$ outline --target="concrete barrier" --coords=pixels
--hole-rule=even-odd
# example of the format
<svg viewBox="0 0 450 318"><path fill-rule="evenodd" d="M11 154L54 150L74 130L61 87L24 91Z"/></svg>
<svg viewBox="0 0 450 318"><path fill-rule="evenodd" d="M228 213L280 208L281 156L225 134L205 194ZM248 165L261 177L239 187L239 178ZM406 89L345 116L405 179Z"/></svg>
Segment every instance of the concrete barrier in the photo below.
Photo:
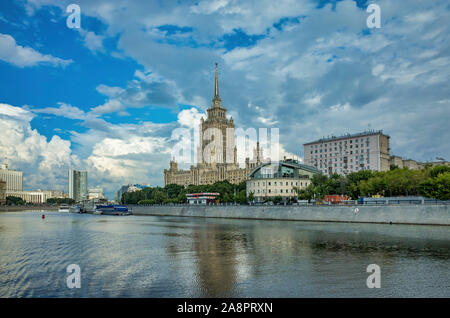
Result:
<svg viewBox="0 0 450 318"><path fill-rule="evenodd" d="M130 205L133 214L138 215L172 216L193 217L248 219L283 220L331 222L379 223L406 224L450 225L450 205L413 205L367 206L363 205L345 206L248 206L244 205L238 206L190 206L186 205L172 206L148 206Z"/></svg>

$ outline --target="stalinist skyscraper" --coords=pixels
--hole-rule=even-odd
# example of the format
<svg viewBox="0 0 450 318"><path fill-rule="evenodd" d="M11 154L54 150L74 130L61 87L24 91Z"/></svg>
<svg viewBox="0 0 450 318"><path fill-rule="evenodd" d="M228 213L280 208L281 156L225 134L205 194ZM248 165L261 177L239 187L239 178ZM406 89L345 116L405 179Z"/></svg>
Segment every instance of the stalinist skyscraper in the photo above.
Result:
<svg viewBox="0 0 450 318"><path fill-rule="evenodd" d="M237 150L235 145L234 128L234 121L230 116L229 120L226 115L227 110L222 105L222 101L219 95L218 66L216 62L216 67L214 89L214 94L211 107L207 109L207 120L201 119L199 132L200 136L199 145L197 151L197 166L190 166L190 170L179 170L178 165L173 159L170 163L170 168L164 170L164 175L165 185L172 184L177 184L186 186L190 184L198 185L205 184L212 184L218 181L228 180L231 183L237 184L246 180L251 170L262 163L262 148L261 150L258 142L254 153L254 157L252 161L247 157L245 161L245 168L240 168L237 159Z"/></svg>

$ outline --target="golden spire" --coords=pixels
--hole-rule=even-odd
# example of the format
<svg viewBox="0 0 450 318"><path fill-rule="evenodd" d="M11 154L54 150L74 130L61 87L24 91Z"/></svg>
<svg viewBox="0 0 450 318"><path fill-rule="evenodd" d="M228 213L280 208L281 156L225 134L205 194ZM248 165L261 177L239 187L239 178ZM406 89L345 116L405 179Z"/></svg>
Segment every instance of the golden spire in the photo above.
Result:
<svg viewBox="0 0 450 318"><path fill-rule="evenodd" d="M216 67L215 78L215 91L213 101L213 108L216 107L220 107L221 101L220 96L219 98L219 93L218 76L218 63L215 63Z"/></svg>
<svg viewBox="0 0 450 318"><path fill-rule="evenodd" d="M219 97L219 93L218 78L218 63L215 63L216 67L215 78L215 94L214 98Z"/></svg>

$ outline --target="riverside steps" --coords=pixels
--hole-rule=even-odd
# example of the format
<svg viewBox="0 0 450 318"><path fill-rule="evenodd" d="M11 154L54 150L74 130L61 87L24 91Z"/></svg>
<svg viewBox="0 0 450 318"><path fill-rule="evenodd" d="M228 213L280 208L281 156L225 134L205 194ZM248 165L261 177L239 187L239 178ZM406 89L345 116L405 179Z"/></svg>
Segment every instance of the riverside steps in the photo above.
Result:
<svg viewBox="0 0 450 318"><path fill-rule="evenodd" d="M333 205L311 206L279 206L225 205L179 205L127 205L134 215L166 216L189 217L220 218L245 219L274 220L299 221L332 222L373 223L396 224L437 225L450 225L450 204L425 205L415 204L393 205L378 206L362 205L340 206Z"/></svg>

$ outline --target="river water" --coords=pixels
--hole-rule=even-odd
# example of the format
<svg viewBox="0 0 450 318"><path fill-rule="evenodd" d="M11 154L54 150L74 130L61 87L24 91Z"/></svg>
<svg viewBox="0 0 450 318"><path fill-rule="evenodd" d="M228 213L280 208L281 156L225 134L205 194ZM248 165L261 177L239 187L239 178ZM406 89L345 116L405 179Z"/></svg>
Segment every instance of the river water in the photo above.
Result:
<svg viewBox="0 0 450 318"><path fill-rule="evenodd" d="M0 213L0 297L450 297L450 227L441 226L390 225L218 219L142 216L108 216L35 211ZM369 275L366 271L368 264L378 264L381 270L381 288L367 288L366 281ZM77 264L80 268L81 288L68 288L66 281L69 274L66 269L69 264ZM44 212L46 219L40 218Z"/></svg>

